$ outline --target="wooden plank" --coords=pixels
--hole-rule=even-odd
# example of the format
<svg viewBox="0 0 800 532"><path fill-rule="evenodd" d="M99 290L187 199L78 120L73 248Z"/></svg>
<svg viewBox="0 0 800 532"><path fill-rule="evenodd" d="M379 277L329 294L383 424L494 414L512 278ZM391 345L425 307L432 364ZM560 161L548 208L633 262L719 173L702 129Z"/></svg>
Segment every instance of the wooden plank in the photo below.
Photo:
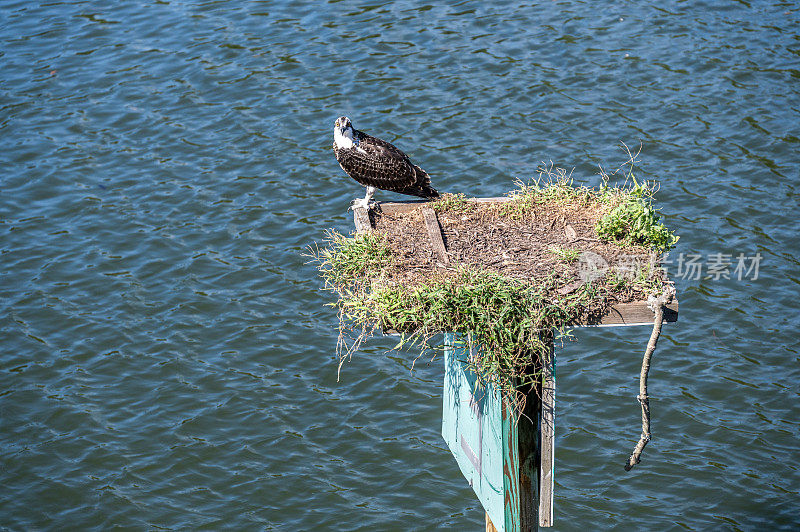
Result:
<svg viewBox="0 0 800 532"><path fill-rule="evenodd" d="M445 369L443 395L442 435L467 481L476 494L493 526L498 532L536 530L538 526L538 501L537 497L539 450L540 387L531 385L521 390L527 397L522 415L515 411L494 386L481 384L474 373L468 369L467 361L478 354L473 349L457 343L457 336L448 332L445 336Z"/></svg>
<svg viewBox="0 0 800 532"><path fill-rule="evenodd" d="M457 336L447 332L445 339L442 427L442 436L464 476L499 532L516 529L507 527L505 515L507 506L512 499L516 509L516 499L511 496L506 488L506 463L507 450L511 447L514 457L516 452L516 426L514 417L504 419L501 393L490 384L481 384L474 373L468 370L467 362L476 355L476 346L469 347L457 341ZM508 445L513 440L514 446Z"/></svg>
<svg viewBox="0 0 800 532"><path fill-rule="evenodd" d="M554 347L551 340L548 348L543 357L543 379L541 392L540 457L539 504L539 527L553 527L554 460L555 410L555 364Z"/></svg>
<svg viewBox="0 0 800 532"><path fill-rule="evenodd" d="M354 222L357 232L364 232L368 231L372 229L372 227L369 215L366 209L362 207L358 207L353 209Z"/></svg>
<svg viewBox="0 0 800 532"><path fill-rule="evenodd" d="M431 243L433 249L442 264L446 265L449 264L449 259L443 239L443 236L441 230L435 211L430 208L423 208L422 211L426 227Z"/></svg>
<svg viewBox="0 0 800 532"><path fill-rule="evenodd" d="M654 322L654 313L647 305L647 301L637 301L628 303L620 303L610 307L606 315L602 317L599 321L584 323L573 323L568 325L577 327L592 326L600 326L598 327L614 326L652 325ZM679 307L678 300L674 299L671 303L664 308L664 322L676 322L678 318L678 313Z"/></svg>

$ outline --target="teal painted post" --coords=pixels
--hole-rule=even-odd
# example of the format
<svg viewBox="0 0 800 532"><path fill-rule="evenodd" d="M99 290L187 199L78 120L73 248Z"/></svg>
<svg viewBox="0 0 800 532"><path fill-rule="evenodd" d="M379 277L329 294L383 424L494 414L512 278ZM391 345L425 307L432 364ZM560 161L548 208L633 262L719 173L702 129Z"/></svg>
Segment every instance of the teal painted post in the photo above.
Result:
<svg viewBox="0 0 800 532"><path fill-rule="evenodd" d="M537 511L540 490L538 473L540 450L540 435L541 403L536 389L532 387L523 391L526 395L526 403L522 413L518 420L511 417L508 422L515 423L517 435L517 462L519 494L518 498L519 518L519 531L538 530L539 516Z"/></svg>
<svg viewBox="0 0 800 532"><path fill-rule="evenodd" d="M482 386L474 374L466 369L466 363L472 354L467 346L456 345L454 335L448 334L446 338L442 433L463 474L481 502L487 514L498 531L537 530L537 488L539 402L536 390L528 390L525 408L519 419L498 391L491 386Z"/></svg>
<svg viewBox="0 0 800 532"><path fill-rule="evenodd" d="M447 335L446 341L443 404L442 434L457 462L462 473L494 523L504 523L505 482L503 477L504 463L504 434L503 412L499 395L492 387L481 387L474 374L464 369L470 355L468 347L454 346L453 335Z"/></svg>

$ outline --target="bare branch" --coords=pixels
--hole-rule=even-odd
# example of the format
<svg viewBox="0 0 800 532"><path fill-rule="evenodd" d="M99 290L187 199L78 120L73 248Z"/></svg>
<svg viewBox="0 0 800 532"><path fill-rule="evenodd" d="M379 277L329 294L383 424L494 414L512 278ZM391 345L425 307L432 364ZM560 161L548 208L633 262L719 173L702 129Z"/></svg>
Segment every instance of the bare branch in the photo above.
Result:
<svg viewBox="0 0 800 532"><path fill-rule="evenodd" d="M624 467L626 471L630 471L640 460L643 449L651 439L649 399L647 392L647 381L650 365L650 361L660 335L663 319L663 307L671 302L675 294L675 289L673 285L668 285L661 296L648 299L648 305L655 313L655 320L653 330L644 355L640 375L640 385L638 398L642 409L642 433L638 442Z"/></svg>

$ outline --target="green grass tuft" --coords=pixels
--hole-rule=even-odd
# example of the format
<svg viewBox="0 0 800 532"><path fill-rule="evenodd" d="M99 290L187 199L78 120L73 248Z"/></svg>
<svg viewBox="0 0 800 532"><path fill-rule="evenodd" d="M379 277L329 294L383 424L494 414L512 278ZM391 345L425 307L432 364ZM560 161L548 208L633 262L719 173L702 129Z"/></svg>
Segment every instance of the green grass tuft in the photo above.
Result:
<svg viewBox="0 0 800 532"><path fill-rule="evenodd" d="M523 219L531 215L540 206L546 204L578 204L585 205L596 199L596 191L583 186L575 186L571 177L563 168L555 167L551 161L548 165L543 163L538 169L538 177L530 182L516 181L517 188L507 194L509 201L500 206L501 212L505 215L515 219Z"/></svg>
<svg viewBox="0 0 800 532"><path fill-rule="evenodd" d="M474 203L468 200L465 194L461 193L454 194L446 193L439 198L429 203L428 205L437 212L442 212L447 211L456 213L465 212L474 209Z"/></svg>
<svg viewBox="0 0 800 532"><path fill-rule="evenodd" d="M382 270L392 264L392 253L388 245L386 235L376 232L357 233L351 237L346 236L330 229L326 234L327 247L317 252L316 259L319 264L318 268L328 283L337 288L350 284L356 284L364 281L366 277L380 276Z"/></svg>
<svg viewBox="0 0 800 532"><path fill-rule="evenodd" d="M550 252L557 256L560 260L566 263L572 263L577 261L580 257L582 252L578 249L562 248L557 248L553 247L555 248L550 248Z"/></svg>
<svg viewBox="0 0 800 532"><path fill-rule="evenodd" d="M419 346L424 349L432 335L443 331L467 334L473 342L481 346L481 356L472 361L472 368L484 382L491 382L513 399L517 385L535 382L540 374L532 369L547 345L542 336L555 328L559 328L572 317L578 300L555 302L547 299L547 285L536 287L489 272L463 267L452 277L436 279L410 289L398 286L373 286L371 290L361 290L350 292L338 302L342 317L349 321L353 330L361 331L368 325L387 330L394 330L403 334L399 347Z"/></svg>

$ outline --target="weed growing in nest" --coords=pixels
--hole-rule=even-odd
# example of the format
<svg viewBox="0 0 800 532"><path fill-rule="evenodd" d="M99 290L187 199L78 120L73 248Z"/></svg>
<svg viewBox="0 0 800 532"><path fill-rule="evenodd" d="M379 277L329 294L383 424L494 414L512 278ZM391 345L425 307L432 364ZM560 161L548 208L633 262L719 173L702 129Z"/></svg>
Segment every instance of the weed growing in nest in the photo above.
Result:
<svg viewBox="0 0 800 532"><path fill-rule="evenodd" d="M517 189L508 193L509 201L499 206L501 213L515 219L522 219L530 216L539 207L544 204L557 204L561 205L572 204L584 205L596 199L596 192L584 186L575 186L571 176L564 168L555 167L551 160L549 163L541 163L537 170L538 174L537 178L527 183L520 180L516 181Z"/></svg>
<svg viewBox="0 0 800 532"><path fill-rule="evenodd" d="M605 278L608 290L613 293L620 293L628 291L634 291L649 294L655 294L659 293L663 290L664 284L663 278L659 275L655 275L650 265L638 265L634 268L626 271L621 271L613 269L606 273Z"/></svg>
<svg viewBox="0 0 800 532"><path fill-rule="evenodd" d="M550 252L557 256L560 260L566 263L572 263L576 261L580 258L582 251L577 249L563 248L557 248L553 247L555 248L550 248Z"/></svg>
<svg viewBox="0 0 800 532"><path fill-rule="evenodd" d="M452 194L446 193L439 198L433 201L428 204L431 208L437 212L442 212L447 211L457 213L469 211L474 209L474 204L468 200L465 194L461 193Z"/></svg>
<svg viewBox="0 0 800 532"><path fill-rule="evenodd" d="M337 289L345 287L350 284L360 284L365 280L380 274L384 268L391 264L392 256L387 240L386 235L376 232L355 233L351 238L332 230L327 230L325 239L329 246L313 253L320 271L330 287Z"/></svg>
<svg viewBox="0 0 800 532"><path fill-rule="evenodd" d="M665 252L675 247L680 238L659 222L658 212L653 206L653 197L657 190L656 186L645 181L640 184L634 174L634 168L641 146L634 154L623 142L623 146L630 158L610 175L601 169L600 174L603 180L603 185L600 190L613 209L598 221L596 231L601 239L614 241L631 246L639 245L650 247L659 252ZM623 175L625 179L621 187L609 188L609 182L613 177Z"/></svg>
<svg viewBox="0 0 800 532"><path fill-rule="evenodd" d="M571 175L563 168L557 167L551 162L541 164L538 169L538 177L530 183L517 181L518 188L508 194L510 201L500 206L504 214L516 219L522 219L532 215L540 205L548 204L589 206L593 203L603 207L607 212L597 223L596 230L601 239L626 245L651 247L660 252L668 251L675 246L679 238L659 221L658 211L653 207L653 196L657 191L656 186L646 182L639 183L634 174L634 167L641 148L634 154L623 142L624 149L628 152L628 160L610 175L600 168L603 185L599 190L574 185ZM615 177L625 177L622 185L611 187L608 182Z"/></svg>
<svg viewBox="0 0 800 532"><path fill-rule="evenodd" d="M659 216L648 198L633 193L621 201L619 205L598 221L596 229L600 238L607 240L612 240L629 245L638 245L651 246L657 250L663 252L668 251L675 246L679 238L659 221Z"/></svg>

